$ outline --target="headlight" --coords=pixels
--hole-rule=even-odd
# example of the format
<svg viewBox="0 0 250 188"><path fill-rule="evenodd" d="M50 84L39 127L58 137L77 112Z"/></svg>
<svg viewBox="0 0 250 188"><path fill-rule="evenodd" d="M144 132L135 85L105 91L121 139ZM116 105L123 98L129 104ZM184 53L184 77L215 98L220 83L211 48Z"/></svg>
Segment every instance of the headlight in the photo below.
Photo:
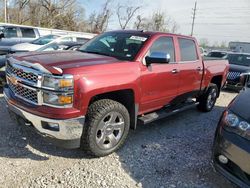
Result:
<svg viewBox="0 0 250 188"><path fill-rule="evenodd" d="M227 113L226 118L225 116L225 120L228 126L235 127L237 127L239 123L239 119L236 115L231 113Z"/></svg>
<svg viewBox="0 0 250 188"><path fill-rule="evenodd" d="M42 84L43 87L48 89L57 90L66 90L73 89L74 83L73 76L71 75L65 75L61 77L52 76L48 75L49 76L44 76Z"/></svg>
<svg viewBox="0 0 250 188"><path fill-rule="evenodd" d="M225 120L226 125L232 128L234 128L238 129L242 131L246 131L250 130L250 124L239 117L231 112L226 112L224 120Z"/></svg>
<svg viewBox="0 0 250 188"><path fill-rule="evenodd" d="M47 92L49 93L44 92L43 95L43 102L50 105L59 106L64 106L71 105L73 102L73 94L65 94L57 93Z"/></svg>

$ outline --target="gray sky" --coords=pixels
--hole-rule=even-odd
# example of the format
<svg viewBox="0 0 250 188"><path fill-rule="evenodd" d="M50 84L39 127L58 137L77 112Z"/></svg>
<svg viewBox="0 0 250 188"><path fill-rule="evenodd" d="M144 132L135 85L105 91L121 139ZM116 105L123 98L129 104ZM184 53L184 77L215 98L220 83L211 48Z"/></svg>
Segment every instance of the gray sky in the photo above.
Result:
<svg viewBox="0 0 250 188"><path fill-rule="evenodd" d="M197 0L197 17L195 21L195 25L194 34L198 39L204 38L208 39L211 45L225 41L227 42L232 41L246 41L250 42L250 0ZM140 14L145 17L152 15L153 11L164 11L169 15L177 22L180 27L179 32L183 34L189 35L191 31L191 21L192 23L191 15L195 0L130 0L130 3L134 5L141 5L143 6L140 11ZM84 4L86 8L86 14L88 15L95 10L99 10L101 6L105 1L103 0L91 0L87 1L81 0ZM119 29L117 21L114 14L108 29ZM123 1L115 1L121 3L125 1ZM116 6L114 3L114 9Z"/></svg>

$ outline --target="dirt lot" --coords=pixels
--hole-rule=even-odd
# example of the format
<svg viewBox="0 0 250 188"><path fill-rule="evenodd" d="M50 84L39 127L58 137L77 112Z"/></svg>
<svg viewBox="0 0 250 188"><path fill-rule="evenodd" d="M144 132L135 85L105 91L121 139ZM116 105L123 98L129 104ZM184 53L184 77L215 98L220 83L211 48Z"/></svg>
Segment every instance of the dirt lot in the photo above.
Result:
<svg viewBox="0 0 250 188"><path fill-rule="evenodd" d="M107 157L94 159L87 156L79 150L66 150L58 148L44 141L41 137L24 127L20 127L17 123L10 119L5 104L3 96L0 93L0 164L1 168L0 175L0 187L120 187L157 187L161 188L166 187L225 187L230 188L234 186L214 171L211 164L211 150L215 129L219 118L224 108L236 94L223 92L213 111L209 113L201 113L194 109L181 113L170 118L159 121L146 126L141 126L135 131L131 131L128 139L124 147L118 152Z"/></svg>

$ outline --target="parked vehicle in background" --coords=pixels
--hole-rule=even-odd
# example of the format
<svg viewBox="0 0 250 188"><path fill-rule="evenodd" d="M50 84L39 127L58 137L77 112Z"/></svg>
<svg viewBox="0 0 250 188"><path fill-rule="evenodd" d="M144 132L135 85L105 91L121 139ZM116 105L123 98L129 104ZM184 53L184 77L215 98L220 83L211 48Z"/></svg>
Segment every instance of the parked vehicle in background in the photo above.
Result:
<svg viewBox="0 0 250 188"><path fill-rule="evenodd" d="M205 56L213 58L225 58L227 56L228 52L224 51L219 51L215 50L217 51L214 50L210 52Z"/></svg>
<svg viewBox="0 0 250 188"><path fill-rule="evenodd" d="M200 50L201 56L207 56L208 52L207 50L202 47L200 47Z"/></svg>
<svg viewBox="0 0 250 188"><path fill-rule="evenodd" d="M249 79L244 77L248 75L246 75L241 77L242 85L246 85L245 89L241 91L239 95L232 101L227 109L223 113L219 123L216 131L213 149L213 157L214 165L217 171L223 174L228 179L236 184L240 187L245 188L250 187L250 115L249 111L250 101L250 86Z"/></svg>
<svg viewBox="0 0 250 188"><path fill-rule="evenodd" d="M50 34L52 35L47 35L39 38L35 40L30 42L17 44L12 46L10 49L9 53L23 52L34 51L51 42L55 40L61 36L57 35L54 35Z"/></svg>
<svg viewBox="0 0 250 188"><path fill-rule="evenodd" d="M88 41L92 37L86 38L81 36L67 35L63 36L53 35L47 35L29 43L23 43L12 46L10 50L10 53L26 52L31 51L35 51L40 48L41 48L47 44L53 42L75 42L82 43L82 44Z"/></svg>
<svg viewBox="0 0 250 188"><path fill-rule="evenodd" d="M249 54L245 53L228 53L227 57L226 57L228 60L230 65L229 72L227 79L227 81L226 88L240 90L244 87L243 86L240 81L240 75L243 73L249 73L250 71L250 52Z"/></svg>
<svg viewBox="0 0 250 188"><path fill-rule="evenodd" d="M10 47L16 44L33 41L34 40L40 37L39 31L37 29L30 27L8 26L1 24L0 25L0 55L3 55L8 53L10 49Z"/></svg>
<svg viewBox="0 0 250 188"><path fill-rule="evenodd" d="M245 53L250 53L250 42L230 42L229 45L229 49L234 52Z"/></svg>
<svg viewBox="0 0 250 188"><path fill-rule="evenodd" d="M18 121L34 127L38 131L49 139L61 143L62 147L75 148L81 147L87 152L96 156L105 156L117 150L124 144L130 128L135 129L138 121L144 124L157 120L187 109L198 103L198 109L205 112L211 112L220 93L220 89L224 85L228 71L228 60L215 60L203 61L200 54L196 39L192 37L165 33L136 31L112 31L100 35L86 43L77 51L37 52L22 54L14 54L7 60L6 69L8 83L4 89L4 95L10 111L16 116Z"/></svg>
<svg viewBox="0 0 250 188"><path fill-rule="evenodd" d="M53 42L46 45L36 50L37 52L48 51L66 50L76 50L80 48L83 44L84 43L75 42L69 41L71 42Z"/></svg>

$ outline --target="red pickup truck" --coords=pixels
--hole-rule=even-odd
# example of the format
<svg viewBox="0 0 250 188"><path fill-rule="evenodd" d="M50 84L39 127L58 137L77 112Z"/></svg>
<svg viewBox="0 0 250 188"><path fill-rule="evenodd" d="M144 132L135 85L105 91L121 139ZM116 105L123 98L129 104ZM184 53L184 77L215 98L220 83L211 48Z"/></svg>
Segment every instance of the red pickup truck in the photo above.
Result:
<svg viewBox="0 0 250 188"><path fill-rule="evenodd" d="M97 156L105 156L115 151L123 145L130 129L135 129L138 123L149 123L196 105L202 111L209 112L213 107L225 82L228 71L228 62L224 60L213 60L203 61L200 55L197 42L193 37L165 33L136 31L111 31L98 36L81 47L79 51L43 52L35 52L13 55L9 57L6 63L6 74L7 84L4 89L4 93L10 112L15 115L19 123L24 123L35 128L39 133L65 147L72 148L80 147L91 154Z"/></svg>

